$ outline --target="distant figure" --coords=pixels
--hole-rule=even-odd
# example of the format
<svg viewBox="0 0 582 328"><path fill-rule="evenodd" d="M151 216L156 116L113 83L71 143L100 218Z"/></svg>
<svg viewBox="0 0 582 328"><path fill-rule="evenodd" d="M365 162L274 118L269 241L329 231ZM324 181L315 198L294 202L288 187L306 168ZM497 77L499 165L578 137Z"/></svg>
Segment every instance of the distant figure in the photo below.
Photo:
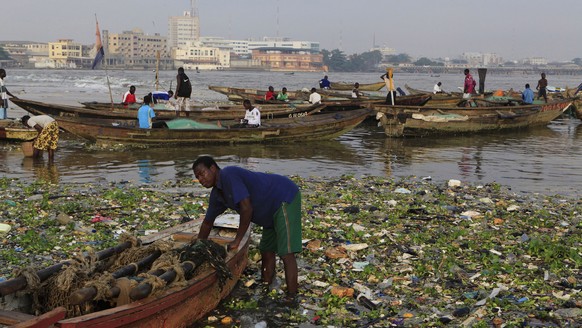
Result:
<svg viewBox="0 0 582 328"><path fill-rule="evenodd" d="M34 141L33 145L34 149L33 154L33 158L38 158L42 156L42 152L40 151L48 150L49 161L53 162L55 151L57 148L59 137L59 128L57 122L51 117L47 115L42 115L34 116L24 115L21 120L24 125L34 128L39 132L38 136Z"/></svg>
<svg viewBox="0 0 582 328"><path fill-rule="evenodd" d="M470 73L469 69L465 69L464 72L465 78L464 82L463 97L465 99L470 99L472 94L476 92L475 91L476 81L475 81Z"/></svg>
<svg viewBox="0 0 582 328"><path fill-rule="evenodd" d="M381 75L380 78L382 80L386 83L387 89L388 91L385 103L389 105L394 105L395 98L396 96L396 92L393 88L393 79L391 83L391 79L393 78L393 71L390 77L387 71L386 73ZM390 91L391 87L389 86L392 86L392 91Z"/></svg>
<svg viewBox="0 0 582 328"><path fill-rule="evenodd" d="M175 99L177 99L176 110L183 111L189 111L190 101L191 94L192 90L191 82L189 78L184 72L184 68L180 67L178 70L176 90Z"/></svg>
<svg viewBox="0 0 582 328"><path fill-rule="evenodd" d="M135 95L136 87L132 85L127 92L123 95L123 99L122 101L123 105L127 107L129 104L133 104L136 103L136 99Z"/></svg>
<svg viewBox="0 0 582 328"><path fill-rule="evenodd" d="M320 88L325 89L330 89L331 87L331 83L328 79L328 76L326 75L325 74L324 78L319 81L319 84Z"/></svg>
<svg viewBox="0 0 582 328"><path fill-rule="evenodd" d="M275 100L276 98L276 97L273 86L269 86L268 89L268 90L265 95L265 100L268 101Z"/></svg>
<svg viewBox="0 0 582 328"><path fill-rule="evenodd" d="M354 98L356 99L361 97L362 95L359 89L359 84L357 81L354 85L354 88L352 90L352 98Z"/></svg>
<svg viewBox="0 0 582 328"><path fill-rule="evenodd" d="M525 84L525 89L522 93L522 99L524 104L532 104L534 100L534 94L530 87L530 84Z"/></svg>
<svg viewBox="0 0 582 328"><path fill-rule="evenodd" d="M545 73L541 73L541 78L538 82L537 87L536 85L536 90L538 90L538 99L542 97L543 97L545 102L547 103L547 90L548 82L546 78L546 74Z"/></svg>
<svg viewBox="0 0 582 328"><path fill-rule="evenodd" d="M261 116L260 112L258 108L252 106L250 100L246 99L243 101L243 105L246 110L245 116L243 120L241 120L241 126L243 127L247 127L251 128L258 127L261 125Z"/></svg>
<svg viewBox="0 0 582 328"><path fill-rule="evenodd" d="M2 104L1 102L0 107L0 119L6 119L8 118L7 114L8 106L8 100L7 96L13 97L14 98L18 98L8 91L4 83L4 79L6 76L6 72L4 69L0 69L0 92Z"/></svg>
<svg viewBox="0 0 582 328"><path fill-rule="evenodd" d="M434 94L438 94L443 93L443 91L441 87L442 83L439 81L433 88L433 92Z"/></svg>
<svg viewBox="0 0 582 328"><path fill-rule="evenodd" d="M289 101L288 99L287 88L285 87L283 87L280 93L279 92L276 99L282 101Z"/></svg>
<svg viewBox="0 0 582 328"><path fill-rule="evenodd" d="M312 88L311 91L311 93L309 99L309 103L314 104L321 104L321 100L322 98L320 94L318 94L316 88Z"/></svg>

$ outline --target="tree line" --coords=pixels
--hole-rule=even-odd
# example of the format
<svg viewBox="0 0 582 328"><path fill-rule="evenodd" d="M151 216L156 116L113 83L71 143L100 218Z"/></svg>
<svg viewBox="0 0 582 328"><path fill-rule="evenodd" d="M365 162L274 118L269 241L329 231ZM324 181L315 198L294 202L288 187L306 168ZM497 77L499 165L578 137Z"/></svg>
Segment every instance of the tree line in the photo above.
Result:
<svg viewBox="0 0 582 328"><path fill-rule="evenodd" d="M323 56L323 64L327 66L330 71L357 72L370 72L377 71L380 63L400 64L405 63L410 63L417 66L422 66L426 65L435 66L444 66L443 63L432 61L426 57L422 57L415 61L413 61L411 56L403 53L399 54L383 56L379 50L366 52L359 54L346 55L344 52L338 49L331 50L331 51L325 49L321 51Z"/></svg>

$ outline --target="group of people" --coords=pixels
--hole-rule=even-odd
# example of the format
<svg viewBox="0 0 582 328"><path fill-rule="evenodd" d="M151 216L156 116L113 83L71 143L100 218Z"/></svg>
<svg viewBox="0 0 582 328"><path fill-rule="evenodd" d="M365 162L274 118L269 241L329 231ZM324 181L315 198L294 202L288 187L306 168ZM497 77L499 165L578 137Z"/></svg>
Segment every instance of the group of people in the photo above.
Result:
<svg viewBox="0 0 582 328"><path fill-rule="evenodd" d="M286 87L283 87L279 93L276 93L273 86L268 86L268 90L265 94L264 99L267 101L275 101L273 100L284 101L286 102L290 100L289 99L288 91Z"/></svg>

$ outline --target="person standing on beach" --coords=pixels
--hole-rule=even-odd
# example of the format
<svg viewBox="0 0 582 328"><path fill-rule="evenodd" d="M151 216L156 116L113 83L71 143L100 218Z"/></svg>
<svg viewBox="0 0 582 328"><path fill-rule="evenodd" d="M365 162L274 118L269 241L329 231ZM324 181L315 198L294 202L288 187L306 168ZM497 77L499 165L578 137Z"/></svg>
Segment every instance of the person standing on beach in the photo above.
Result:
<svg viewBox="0 0 582 328"><path fill-rule="evenodd" d="M176 111L190 111L190 100L192 89L190 78L185 74L183 66L178 69L176 90L175 99L177 99Z"/></svg>
<svg viewBox="0 0 582 328"><path fill-rule="evenodd" d="M538 90L538 99L542 97L543 97L545 102L547 103L548 102L547 97L547 90L548 82L546 78L546 74L545 73L541 73L541 78L538 82L537 87L536 85L536 90Z"/></svg>
<svg viewBox="0 0 582 328"><path fill-rule="evenodd" d="M39 133L33 144L34 149L33 154L33 158L39 158L43 155L41 151L48 150L48 158L51 163L54 159L54 154L58 144L59 136L59 130L58 123L51 117L47 115L32 116L26 115L21 118L22 123L37 130Z"/></svg>
<svg viewBox="0 0 582 328"><path fill-rule="evenodd" d="M5 87L4 80L5 76L6 78L6 72L4 69L0 69L0 92L2 104L1 102L0 107L0 119L6 119L8 118L7 114L8 108L8 96L15 98L18 98L8 91L9 90Z"/></svg>
<svg viewBox="0 0 582 328"><path fill-rule="evenodd" d="M301 202L301 194L297 185L287 177L281 175L250 171L236 166L231 166L221 169L211 156L201 156L196 159L192 166L193 171L200 184L206 188L211 188L208 207L198 235L198 239L207 239L217 216L221 214L228 208L236 211L240 216L239 227L235 238L228 246L228 251L237 249L250 226L251 222L263 227L262 235L259 247L261 254L262 267L261 272L262 278L265 283L271 284L275 278L276 254L283 260L287 290L287 300L294 301L298 291L298 269L295 254L302 251Z"/></svg>

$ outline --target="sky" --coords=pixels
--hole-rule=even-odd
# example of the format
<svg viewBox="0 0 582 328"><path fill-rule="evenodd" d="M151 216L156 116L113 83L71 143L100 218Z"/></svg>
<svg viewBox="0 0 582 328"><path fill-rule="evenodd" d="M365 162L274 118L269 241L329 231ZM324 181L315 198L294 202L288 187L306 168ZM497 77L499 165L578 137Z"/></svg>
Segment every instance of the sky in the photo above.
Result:
<svg viewBox="0 0 582 328"><path fill-rule="evenodd" d="M445 58L455 59L465 52L495 53L505 60L517 60L530 57L544 57L551 61L567 61L582 57L582 0L489 0L485 1L467 0L407 0L403 1L381 0L243 0L197 0L202 36L217 36L229 39L259 39L266 36L288 37L292 39L320 42L320 49L340 49L349 55L369 51L374 44L394 48L397 54L405 53L414 57ZM95 43L95 14L99 21L100 28L114 33L140 28L147 34L159 33L167 37L168 17L181 15L190 8L190 0L101 0L97 1L77 0L2 0L2 26L0 40L50 42L59 39L72 39L83 44Z"/></svg>

